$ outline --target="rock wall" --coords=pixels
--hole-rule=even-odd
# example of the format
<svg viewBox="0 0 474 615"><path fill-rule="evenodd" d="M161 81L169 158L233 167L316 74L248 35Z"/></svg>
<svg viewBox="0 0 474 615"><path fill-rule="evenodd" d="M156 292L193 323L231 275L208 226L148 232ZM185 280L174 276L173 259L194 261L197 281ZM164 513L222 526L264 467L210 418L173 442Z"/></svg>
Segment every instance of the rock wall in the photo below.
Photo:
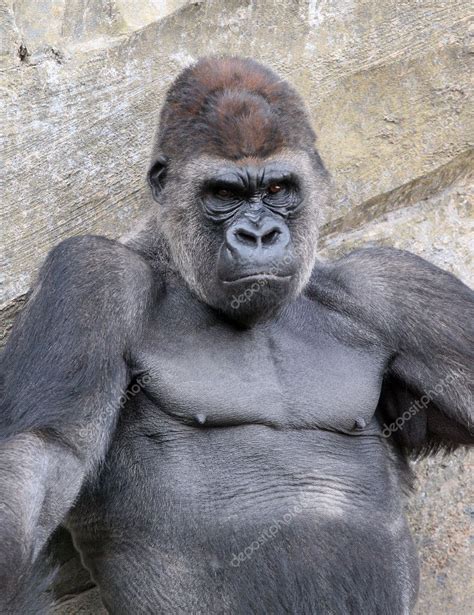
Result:
<svg viewBox="0 0 474 615"><path fill-rule="evenodd" d="M1 130L4 141L4 183L1 216L4 275L0 301L0 321L5 335L24 298L33 274L51 246L69 235L98 232L114 238L130 228L152 205L144 180L157 113L165 91L179 70L201 55L215 52L248 55L267 63L295 84L308 102L323 158L333 176L335 200L322 215L321 251L328 257L374 241L413 250L472 283L473 194L472 108L472 61L474 46L469 34L470 3L466 0L422 2L415 0L258 0L197 1L175 0L0 0L0 93L2 97ZM452 457L417 463L419 483L409 509L422 560L422 590L418 612L436 615L471 613L474 596L468 546L468 512L470 458L461 452ZM81 608L77 600L68 606L70 613L93 613L94 590L88 591Z"/></svg>

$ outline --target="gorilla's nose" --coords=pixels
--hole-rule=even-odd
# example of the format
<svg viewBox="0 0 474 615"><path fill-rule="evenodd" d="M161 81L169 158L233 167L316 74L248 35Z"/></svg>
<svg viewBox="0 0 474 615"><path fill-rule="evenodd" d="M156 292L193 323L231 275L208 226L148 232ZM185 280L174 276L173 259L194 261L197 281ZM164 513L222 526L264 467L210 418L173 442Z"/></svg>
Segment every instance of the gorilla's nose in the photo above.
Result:
<svg viewBox="0 0 474 615"><path fill-rule="evenodd" d="M289 243L290 237L289 232L286 226L274 220L264 220L257 224L245 219L231 226L227 231L226 236L226 242L227 246L233 255L245 259L261 259L265 260L268 256L273 258L283 252Z"/></svg>

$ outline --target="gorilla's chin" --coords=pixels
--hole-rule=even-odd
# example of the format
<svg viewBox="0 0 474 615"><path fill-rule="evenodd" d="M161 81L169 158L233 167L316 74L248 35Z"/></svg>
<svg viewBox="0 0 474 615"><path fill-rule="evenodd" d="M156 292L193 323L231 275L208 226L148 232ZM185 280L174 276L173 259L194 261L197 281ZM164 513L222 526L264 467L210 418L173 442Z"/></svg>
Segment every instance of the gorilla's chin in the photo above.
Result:
<svg viewBox="0 0 474 615"><path fill-rule="evenodd" d="M279 310L296 297L297 289L296 276L280 276L259 274L240 278L231 282L225 281L220 282L220 295L218 305L214 305L217 309L231 319L246 324L250 324L273 317Z"/></svg>

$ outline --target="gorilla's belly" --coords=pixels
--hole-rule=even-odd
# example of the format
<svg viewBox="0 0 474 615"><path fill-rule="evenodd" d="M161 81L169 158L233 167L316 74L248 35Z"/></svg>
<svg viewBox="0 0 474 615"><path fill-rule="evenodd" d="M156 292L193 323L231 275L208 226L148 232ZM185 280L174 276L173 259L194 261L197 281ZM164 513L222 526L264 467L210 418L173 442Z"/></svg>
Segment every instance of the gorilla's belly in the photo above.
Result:
<svg viewBox="0 0 474 615"><path fill-rule="evenodd" d="M164 416L161 428L152 434L137 407L137 416L127 418L116 439L98 485L84 493L69 522L76 541L112 613L208 613L367 613L367 604L391 604L394 610L377 612L404 613L416 567L409 536L400 508L393 497L394 477L383 453L383 444L377 436L358 437L311 430L279 430L259 425L250 425L195 430ZM384 578L392 579L381 596L379 587L385 587Z"/></svg>

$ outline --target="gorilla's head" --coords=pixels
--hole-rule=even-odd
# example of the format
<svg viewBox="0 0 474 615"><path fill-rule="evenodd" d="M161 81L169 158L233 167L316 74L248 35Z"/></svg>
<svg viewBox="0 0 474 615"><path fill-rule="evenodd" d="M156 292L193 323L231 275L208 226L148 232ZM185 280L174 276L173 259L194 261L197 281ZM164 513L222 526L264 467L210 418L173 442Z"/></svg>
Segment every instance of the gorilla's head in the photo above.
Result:
<svg viewBox="0 0 474 615"><path fill-rule="evenodd" d="M318 226L318 213L328 194L328 177L315 146L315 136L301 98L288 84L267 68L252 60L226 57L202 59L182 72L168 91L162 111L148 178L154 198L160 205L160 226L175 265L191 290L204 302L237 320L264 318L298 295L308 280L315 260Z"/></svg>

